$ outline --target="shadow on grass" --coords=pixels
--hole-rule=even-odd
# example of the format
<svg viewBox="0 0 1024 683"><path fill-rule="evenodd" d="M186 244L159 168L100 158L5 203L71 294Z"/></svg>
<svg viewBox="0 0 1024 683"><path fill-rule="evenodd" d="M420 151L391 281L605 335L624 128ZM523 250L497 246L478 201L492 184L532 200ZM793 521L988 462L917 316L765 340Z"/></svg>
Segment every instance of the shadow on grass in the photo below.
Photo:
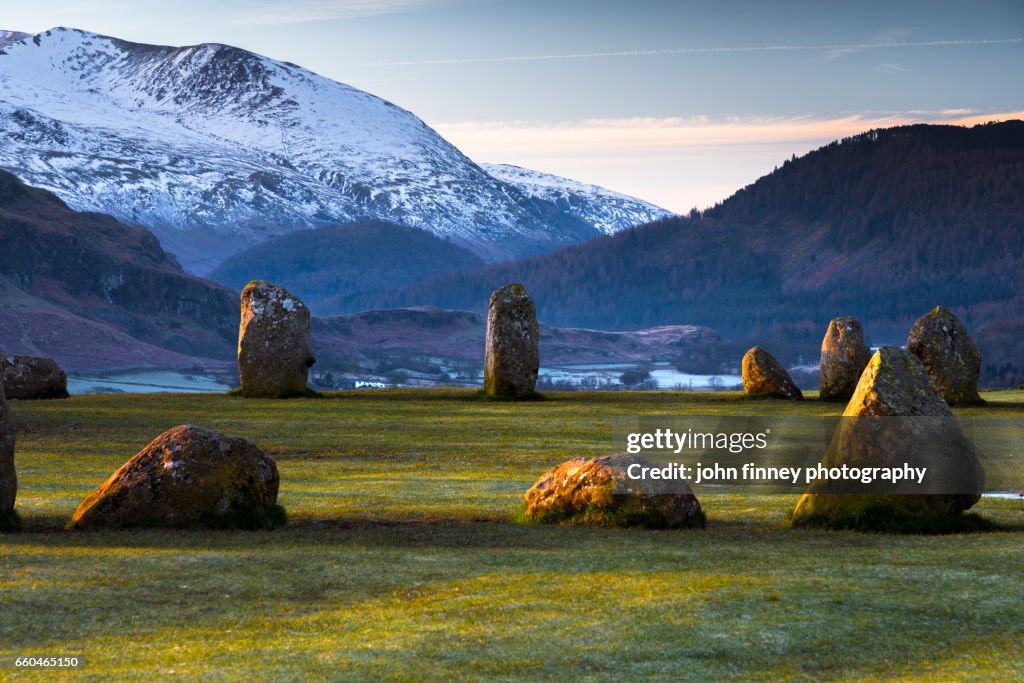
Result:
<svg viewBox="0 0 1024 683"><path fill-rule="evenodd" d="M323 393L308 388L304 391L300 392L290 392L272 397L250 397L243 394L241 388L233 388L222 395L233 398L240 398L262 400L285 400L300 399L304 398L309 399L318 399L326 397Z"/></svg>
<svg viewBox="0 0 1024 683"><path fill-rule="evenodd" d="M833 517L818 516L806 519L797 524L792 523L792 509L786 515L786 523L793 528L819 528L834 531L849 531L905 535L941 535L1009 531L1020 530L1005 527L976 513L961 513L933 516L926 516L902 514L888 507L872 506L846 514Z"/></svg>

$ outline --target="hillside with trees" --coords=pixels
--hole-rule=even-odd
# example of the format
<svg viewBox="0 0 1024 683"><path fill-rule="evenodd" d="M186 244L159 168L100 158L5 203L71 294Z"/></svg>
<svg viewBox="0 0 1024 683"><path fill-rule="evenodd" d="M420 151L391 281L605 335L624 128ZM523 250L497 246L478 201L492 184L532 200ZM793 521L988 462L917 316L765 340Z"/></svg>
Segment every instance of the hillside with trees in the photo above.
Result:
<svg viewBox="0 0 1024 683"><path fill-rule="evenodd" d="M493 288L511 281L522 282L536 299L539 317L548 324L620 329L684 323L710 326L733 338L767 344L788 362L813 362L828 320L838 315L857 315L873 343L902 343L913 320L939 303L950 306L976 335L986 354L987 377L1000 383L1024 381L1024 359L1008 340L1021 338L1024 305L1024 121L1012 121L971 127L915 125L873 131L832 143L780 167L709 210L666 219L549 254L429 280L409 287L348 298L343 304L350 310L425 304L482 311Z"/></svg>

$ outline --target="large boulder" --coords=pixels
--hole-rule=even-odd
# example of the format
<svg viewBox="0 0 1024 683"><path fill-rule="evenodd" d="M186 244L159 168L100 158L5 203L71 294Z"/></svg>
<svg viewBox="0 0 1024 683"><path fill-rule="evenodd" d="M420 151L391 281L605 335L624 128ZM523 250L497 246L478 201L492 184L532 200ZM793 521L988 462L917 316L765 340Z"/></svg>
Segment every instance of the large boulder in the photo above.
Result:
<svg viewBox="0 0 1024 683"><path fill-rule="evenodd" d="M17 355L2 355L3 385L8 399L48 399L68 397L66 372L51 358Z"/></svg>
<svg viewBox="0 0 1024 683"><path fill-rule="evenodd" d="M774 397L795 400L803 400L803 395L786 370L770 353L758 346L748 349L742 360L742 380L745 393L749 395Z"/></svg>
<svg viewBox="0 0 1024 683"><path fill-rule="evenodd" d="M939 306L917 320L908 334L906 348L921 360L942 396L950 405L962 405L982 403L977 387L981 363L981 357L966 329L956 316L946 307Z"/></svg>
<svg viewBox="0 0 1024 683"><path fill-rule="evenodd" d="M862 324L855 318L846 316L833 319L830 323L821 347L819 396L822 401L848 401L853 394L862 373L871 358L870 350L864 341Z"/></svg>
<svg viewBox="0 0 1024 683"><path fill-rule="evenodd" d="M826 468L851 467L901 468L905 465L927 468L924 482L882 482L869 484L819 479L811 483L794 510L793 522L797 524L854 517L868 510L915 516L948 516L964 511L979 500L984 482L984 472L972 446L961 430L949 407L932 384L924 367L917 357L897 347L883 347L872 356L839 422L822 462Z"/></svg>
<svg viewBox="0 0 1024 683"><path fill-rule="evenodd" d="M484 388L487 395L521 399L534 393L539 369L539 330L534 303L521 284L509 284L494 291L490 299L487 320L484 371Z"/></svg>
<svg viewBox="0 0 1024 683"><path fill-rule="evenodd" d="M0 531L7 526L7 521L12 519L17 489L17 480L14 462L15 436L15 427L5 396L2 384L0 384Z"/></svg>
<svg viewBox="0 0 1024 683"><path fill-rule="evenodd" d="M644 478L638 479L629 477L630 467L635 464L634 475L644 468L662 469L666 466L636 455L616 454L592 459L576 458L548 470L525 494L526 514L532 520L550 523L581 524L595 526L638 526L656 528L675 528L703 526L704 516L699 503L686 482L681 480Z"/></svg>
<svg viewBox="0 0 1024 683"><path fill-rule="evenodd" d="M241 318L238 346L238 364L242 395L247 397L278 398L306 395L309 368L315 363L310 340L310 312L303 302L280 286L261 281L252 281L243 289L241 296Z"/></svg>
<svg viewBox="0 0 1024 683"><path fill-rule="evenodd" d="M282 521L282 511L276 504L279 482L276 461L244 438L227 436L201 427L183 425L171 429L159 436L123 465L79 505L70 524L75 528L148 526L167 527L209 526L254 528L272 526Z"/></svg>

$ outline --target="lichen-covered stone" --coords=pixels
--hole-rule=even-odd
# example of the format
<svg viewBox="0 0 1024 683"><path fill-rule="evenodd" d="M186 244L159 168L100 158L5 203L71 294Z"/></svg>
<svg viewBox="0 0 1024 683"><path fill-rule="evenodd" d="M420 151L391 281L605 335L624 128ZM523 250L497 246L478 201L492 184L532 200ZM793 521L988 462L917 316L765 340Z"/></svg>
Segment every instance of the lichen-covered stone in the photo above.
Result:
<svg viewBox="0 0 1024 683"><path fill-rule="evenodd" d="M13 511L17 492L17 480L14 462L15 436L15 427L5 396L2 384L0 384L0 518L4 517Z"/></svg>
<svg viewBox="0 0 1024 683"><path fill-rule="evenodd" d="M793 400L803 400L802 392L793 381L787 371L770 353L758 346L748 349L742 360L742 380L745 393L749 395L775 397Z"/></svg>
<svg viewBox="0 0 1024 683"><path fill-rule="evenodd" d="M241 295L241 318L238 346L238 365L241 385L240 392L245 397L274 398L305 395L307 389L308 370L315 362L310 339L310 313L304 303L280 286L260 281L253 281L246 286Z"/></svg>
<svg viewBox="0 0 1024 683"><path fill-rule="evenodd" d="M275 460L244 438L228 436L197 426L183 425L171 429L159 436L128 461L81 503L73 516L71 524L74 528L150 526L164 527L229 526L253 527L269 526L280 512L276 504L279 477Z"/></svg>
<svg viewBox="0 0 1024 683"><path fill-rule="evenodd" d="M3 385L8 399L42 399L67 398L67 376L63 369L52 359L43 357L36 357L21 355L6 355L0 357L3 363Z"/></svg>
<svg viewBox="0 0 1024 683"><path fill-rule="evenodd" d="M635 464L641 467L654 468L664 466L637 455L617 454L591 459L573 459L550 469L525 494L526 516L539 522L581 524L595 526L637 526L657 528L676 528L703 525L704 518L699 502L685 481L660 479L633 479L628 476L629 467Z"/></svg>
<svg viewBox="0 0 1024 683"><path fill-rule="evenodd" d="M944 399L951 405L977 404L982 402L977 389L977 384L982 359L966 329L956 316L946 307L939 306L916 321L908 335L906 349L921 359L931 379Z"/></svg>
<svg viewBox="0 0 1024 683"><path fill-rule="evenodd" d="M539 368L539 330L534 303L521 284L509 284L494 291L490 299L487 320L484 371L484 388L487 395L513 398L520 398L534 394Z"/></svg>
<svg viewBox="0 0 1024 683"><path fill-rule="evenodd" d="M871 358L870 350L864 341L862 324L855 318L846 316L833 319L830 323L821 347L819 399L827 401L848 401L854 393L861 374Z"/></svg>
<svg viewBox="0 0 1024 683"><path fill-rule="evenodd" d="M901 515L924 516L945 516L963 512L979 500L984 481L984 472L972 446L961 430L948 406L931 382L923 365L917 357L897 347L883 347L872 356L844 412L823 460L825 467L900 467L905 463L915 467L927 467L926 484L922 487L906 483L859 489L847 483L813 481L793 512L793 523L798 524L859 514L867 510L887 510Z"/></svg>

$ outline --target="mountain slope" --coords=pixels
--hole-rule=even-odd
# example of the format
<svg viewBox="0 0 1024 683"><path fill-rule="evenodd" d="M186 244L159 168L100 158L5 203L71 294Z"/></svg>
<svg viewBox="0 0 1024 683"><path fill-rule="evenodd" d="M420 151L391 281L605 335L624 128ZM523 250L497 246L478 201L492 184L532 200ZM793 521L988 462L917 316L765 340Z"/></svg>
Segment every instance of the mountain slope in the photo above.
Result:
<svg viewBox="0 0 1024 683"><path fill-rule="evenodd" d="M71 29L54 29L31 37L6 33L0 54L0 165L32 185L52 190L75 209L108 212L123 221L148 226L190 271L206 274L232 252L284 233L371 217L429 230L491 261L548 250L601 234L593 224L484 171L409 112L376 97L295 66L225 45L209 44L179 48L137 44ZM628 220L654 218L663 212L637 201Z"/></svg>
<svg viewBox="0 0 1024 683"><path fill-rule="evenodd" d="M453 271L462 271L485 265L482 260L467 250L422 230L380 221L363 221L346 225L299 231L264 242L230 257L215 270L211 278L239 291L251 280L260 279L280 284L299 297L318 315L331 314L334 308L333 299L356 292L398 286Z"/></svg>
<svg viewBox="0 0 1024 683"><path fill-rule="evenodd" d="M0 316L0 346L4 351L53 356L69 369L185 366L208 363L210 358L230 361L238 327L238 296L226 288L183 273L164 252L154 236L142 228L126 226L105 215L74 212L51 193L26 186L10 174L0 171Z"/></svg>
<svg viewBox="0 0 1024 683"><path fill-rule="evenodd" d="M517 187L532 197L552 202L562 210L594 226L603 234L613 234L627 227L631 227L673 215L669 211L629 196L608 190L599 186L584 183L508 164L481 164L482 168L495 178Z"/></svg>
<svg viewBox="0 0 1024 683"><path fill-rule="evenodd" d="M409 288L349 299L348 309L427 305L483 311L492 288L513 280L523 283L537 301L539 317L549 324L620 329L684 322L710 326L733 338L775 342L774 352L790 361L814 357L828 319L843 314L859 316L873 342L901 343L913 319L940 303L953 307L972 330L991 321L1024 317L1024 121L970 127L912 126L874 131L835 143L792 161L703 214L671 218L546 255L441 278ZM997 348L989 360L1024 368L1024 359L1004 357Z"/></svg>

